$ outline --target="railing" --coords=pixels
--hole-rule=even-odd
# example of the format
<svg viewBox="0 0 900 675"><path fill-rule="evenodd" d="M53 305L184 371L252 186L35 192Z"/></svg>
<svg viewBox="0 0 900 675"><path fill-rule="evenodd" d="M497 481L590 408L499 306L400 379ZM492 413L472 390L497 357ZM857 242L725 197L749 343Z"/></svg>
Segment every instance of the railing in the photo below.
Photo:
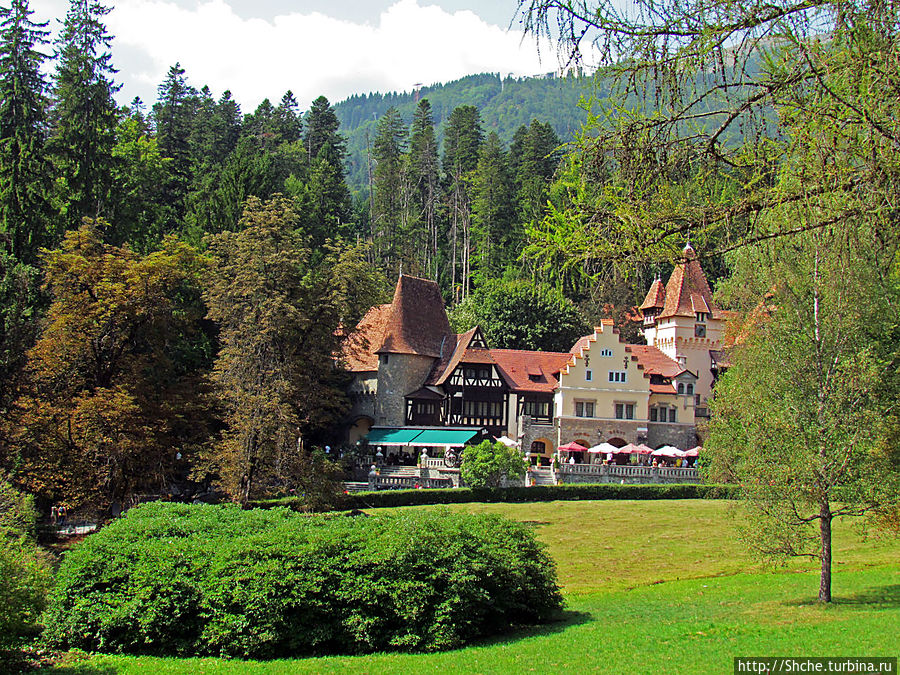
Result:
<svg viewBox="0 0 900 675"><path fill-rule="evenodd" d="M672 482L679 480L694 482L699 481L699 475L696 468L660 467L621 465L583 464L574 464L562 463L557 470L558 474L573 476L601 476L644 479L650 481L657 479L667 479Z"/></svg>
<svg viewBox="0 0 900 675"><path fill-rule="evenodd" d="M452 481L448 478L421 478L402 476L386 476L380 475L375 477L373 481L375 489L415 489L416 487L425 488L439 488L452 487Z"/></svg>

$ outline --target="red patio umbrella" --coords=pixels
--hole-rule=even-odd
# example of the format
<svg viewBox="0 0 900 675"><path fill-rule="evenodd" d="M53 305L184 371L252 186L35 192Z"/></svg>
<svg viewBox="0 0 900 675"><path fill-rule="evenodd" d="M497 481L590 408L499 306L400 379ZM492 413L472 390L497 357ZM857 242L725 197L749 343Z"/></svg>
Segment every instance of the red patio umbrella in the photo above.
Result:
<svg viewBox="0 0 900 675"><path fill-rule="evenodd" d="M587 448L575 442L571 442L564 445L558 447L558 451L569 452L582 452L587 451Z"/></svg>
<svg viewBox="0 0 900 675"><path fill-rule="evenodd" d="M652 453L653 449L644 444L640 444L635 446L633 452L636 454L648 455Z"/></svg>

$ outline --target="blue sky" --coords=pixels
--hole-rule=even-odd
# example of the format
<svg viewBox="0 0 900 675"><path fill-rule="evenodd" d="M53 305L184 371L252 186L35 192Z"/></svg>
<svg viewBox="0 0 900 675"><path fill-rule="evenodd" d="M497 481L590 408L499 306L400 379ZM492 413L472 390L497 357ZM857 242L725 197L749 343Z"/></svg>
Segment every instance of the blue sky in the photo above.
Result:
<svg viewBox="0 0 900 675"><path fill-rule="evenodd" d="M107 18L107 27L114 36L113 57L122 89L117 98L124 104L139 95L146 104L155 102L157 87L172 64L180 62L193 86L208 85L216 97L229 88L245 112L251 112L266 97L276 102L286 90L291 89L304 109L320 94L335 102L352 94L373 91L410 91L416 83L433 84L484 71L525 76L557 70L556 52L547 47L538 50L532 37L523 38L518 29L516 0L228 0L118 0ZM51 20L51 28L65 15L69 0L31 0L36 20Z"/></svg>

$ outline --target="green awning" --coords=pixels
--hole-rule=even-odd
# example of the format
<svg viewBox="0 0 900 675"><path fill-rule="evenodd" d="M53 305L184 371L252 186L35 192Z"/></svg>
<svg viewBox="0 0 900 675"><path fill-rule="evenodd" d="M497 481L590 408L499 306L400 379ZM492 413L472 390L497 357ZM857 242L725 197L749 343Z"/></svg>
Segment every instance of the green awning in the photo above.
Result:
<svg viewBox="0 0 900 675"><path fill-rule="evenodd" d="M462 446L480 433L480 430L447 430L427 429L429 430L422 430L410 445L419 446Z"/></svg>
<svg viewBox="0 0 900 675"><path fill-rule="evenodd" d="M367 436L368 443L371 445L398 445L402 446L409 445L412 440L422 432L422 429L408 428L386 428L382 429L372 429Z"/></svg>

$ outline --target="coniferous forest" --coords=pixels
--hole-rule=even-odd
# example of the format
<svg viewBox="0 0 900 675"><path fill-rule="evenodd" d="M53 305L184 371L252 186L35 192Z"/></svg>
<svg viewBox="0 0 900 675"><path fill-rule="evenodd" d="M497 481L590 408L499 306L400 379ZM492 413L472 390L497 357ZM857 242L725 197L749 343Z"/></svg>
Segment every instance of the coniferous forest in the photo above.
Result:
<svg viewBox="0 0 900 675"><path fill-rule="evenodd" d="M216 99L207 87L197 88L177 62L158 85L157 101L116 104L117 76L105 19L110 9L95 0L72 0L57 40L51 42L47 23L35 23L28 0L11 0L0 12L0 396L3 469L42 503L66 501L74 507L119 504L136 494L160 492L173 482L220 488L243 501L262 488L323 472L314 460L289 463L297 444L324 447L346 406L343 377L331 365L344 336L373 304L386 300L399 271L438 280L449 306L533 275L522 267L526 225L540 220L563 152L563 140L549 121L523 118L522 92L531 90L535 113L549 113L547 87L566 92L557 124L570 138L579 114L580 78L522 81L477 75L452 87L434 86L417 95L356 96L337 107L321 96L303 111L290 91L243 112L228 90ZM589 300L583 288L569 289L573 300ZM478 107L494 102L486 121ZM631 306L630 286L620 296ZM341 127L346 118L352 143Z"/></svg>

